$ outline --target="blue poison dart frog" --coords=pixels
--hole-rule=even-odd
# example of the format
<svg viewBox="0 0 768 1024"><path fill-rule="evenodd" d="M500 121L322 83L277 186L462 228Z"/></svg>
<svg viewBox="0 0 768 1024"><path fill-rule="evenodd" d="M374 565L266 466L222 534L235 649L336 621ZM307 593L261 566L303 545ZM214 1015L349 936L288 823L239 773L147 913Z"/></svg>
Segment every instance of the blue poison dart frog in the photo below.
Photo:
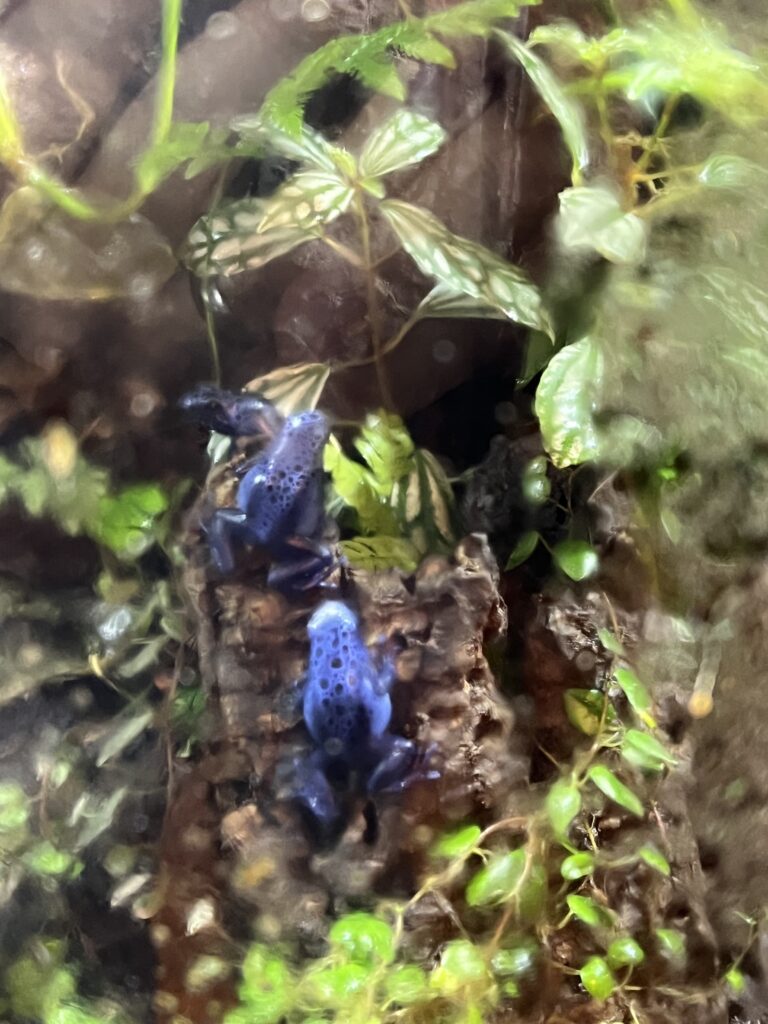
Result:
<svg viewBox="0 0 768 1024"><path fill-rule="evenodd" d="M394 679L393 659L368 649L362 638L357 617L347 605L338 601L327 601L318 607L309 621L310 656L303 700L303 713L306 726L316 746L309 758L301 764L294 764L293 795L326 831L334 826L340 818L336 791L341 787L351 788L354 784L368 794L401 791L413 782L438 778L440 773L426 766L431 750L422 753L414 742L387 732L393 711L389 691Z"/></svg>
<svg viewBox="0 0 768 1024"><path fill-rule="evenodd" d="M214 564L219 572L227 575L235 569L235 545L250 544L263 548L272 558L268 581L273 586L285 589L300 589L318 585L327 577L334 565L333 550L322 540L325 526L323 452L330 431L327 419L320 411L307 411L283 417L271 403L258 394L226 392L211 385L203 385L186 395L180 403L183 410L202 425L233 437L263 437L267 439L266 448L238 469L239 482L234 506L217 508L204 526Z"/></svg>

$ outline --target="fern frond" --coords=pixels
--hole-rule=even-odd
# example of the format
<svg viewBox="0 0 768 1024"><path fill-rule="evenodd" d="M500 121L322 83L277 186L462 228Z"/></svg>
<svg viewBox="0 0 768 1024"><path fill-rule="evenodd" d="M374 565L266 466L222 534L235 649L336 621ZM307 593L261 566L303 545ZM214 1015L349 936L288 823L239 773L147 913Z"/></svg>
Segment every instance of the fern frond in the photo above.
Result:
<svg viewBox="0 0 768 1024"><path fill-rule="evenodd" d="M406 89L394 62L400 53L428 63L435 63L450 67L455 65L453 54L436 36L459 38L467 36L489 36L499 21L516 16L522 7L539 4L541 0L467 0L452 8L420 19L412 18L394 23L367 35L339 37L330 41L305 59L267 94L259 114L260 119L292 134L301 132L306 101L335 74L346 74L357 78L370 89L401 100L406 98Z"/></svg>

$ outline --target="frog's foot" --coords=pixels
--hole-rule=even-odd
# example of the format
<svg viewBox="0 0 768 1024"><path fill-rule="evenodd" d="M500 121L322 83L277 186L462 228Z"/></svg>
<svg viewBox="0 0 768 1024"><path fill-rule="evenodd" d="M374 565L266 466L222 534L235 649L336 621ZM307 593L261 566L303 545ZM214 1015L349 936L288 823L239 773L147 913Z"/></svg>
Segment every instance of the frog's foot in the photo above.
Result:
<svg viewBox="0 0 768 1024"><path fill-rule="evenodd" d="M315 752L308 759L294 758L286 771L288 778L280 794L282 798L295 801L308 813L323 835L328 836L338 827L341 815L334 791L324 771L324 760L319 752Z"/></svg>
<svg viewBox="0 0 768 1024"><path fill-rule="evenodd" d="M416 782L437 780L440 776L441 772L430 765L437 748L434 744L422 751L415 742L398 736L384 736L378 742L383 745L381 758L369 776L366 789L369 794L402 792Z"/></svg>
<svg viewBox="0 0 768 1024"><path fill-rule="evenodd" d="M243 511L235 507L217 508L205 526L205 530L213 563L218 572L225 574L233 573L235 566L234 546L237 542L244 542L247 538L247 517Z"/></svg>
<svg viewBox="0 0 768 1024"><path fill-rule="evenodd" d="M290 539L270 568L268 578L268 584L275 589L283 591L298 591L309 590L323 585L336 566L336 559L333 549L326 544L301 537L296 537Z"/></svg>

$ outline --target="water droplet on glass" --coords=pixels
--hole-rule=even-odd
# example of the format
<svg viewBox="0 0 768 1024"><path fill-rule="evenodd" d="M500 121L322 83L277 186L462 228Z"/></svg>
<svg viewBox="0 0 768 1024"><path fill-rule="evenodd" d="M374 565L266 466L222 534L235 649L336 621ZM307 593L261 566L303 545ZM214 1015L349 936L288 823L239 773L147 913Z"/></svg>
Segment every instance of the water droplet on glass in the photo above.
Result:
<svg viewBox="0 0 768 1024"><path fill-rule="evenodd" d="M456 357L456 347L455 343L448 339L440 339L433 344L433 356L436 361L440 363L449 363Z"/></svg>
<svg viewBox="0 0 768 1024"><path fill-rule="evenodd" d="M514 422L517 418L517 412L513 403L508 401L502 401L497 404L494 411L494 415L497 422L502 426L506 426Z"/></svg>
<svg viewBox="0 0 768 1024"><path fill-rule="evenodd" d="M142 418L151 414L158 404L156 395L149 391L141 391L134 395L130 404L130 412L132 416Z"/></svg>
<svg viewBox="0 0 768 1024"><path fill-rule="evenodd" d="M237 33L239 29L239 20L237 16L231 12L227 11L219 11L214 13L208 18L205 29L205 34L210 38L218 41L231 37Z"/></svg>
<svg viewBox="0 0 768 1024"><path fill-rule="evenodd" d="M302 17L305 21L312 22L319 22L325 20L330 14L330 8L326 0L304 0L301 11Z"/></svg>

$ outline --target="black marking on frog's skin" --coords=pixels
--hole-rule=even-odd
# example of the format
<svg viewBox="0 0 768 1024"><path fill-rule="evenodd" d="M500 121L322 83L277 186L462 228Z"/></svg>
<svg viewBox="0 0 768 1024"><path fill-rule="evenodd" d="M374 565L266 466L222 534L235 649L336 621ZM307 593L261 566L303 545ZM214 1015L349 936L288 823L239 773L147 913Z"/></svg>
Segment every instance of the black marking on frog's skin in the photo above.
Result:
<svg viewBox="0 0 768 1024"><path fill-rule="evenodd" d="M341 814L337 797L337 790L348 789L353 781L368 795L402 791L415 781L438 778L440 773L425 766L432 750L422 753L413 741L388 733L392 710L389 691L394 678L394 668L390 658L375 659L361 637L357 616L349 607L339 601L327 601L316 610L309 622L310 656L303 705L305 723L316 747L305 761L294 763L293 795L309 813L326 835L338 826Z"/></svg>
<svg viewBox="0 0 768 1024"><path fill-rule="evenodd" d="M222 574L232 573L236 566L236 546L253 545L263 548L272 558L268 584L283 590L305 589L321 584L335 565L333 551L323 540L325 522L323 453L330 431L327 419L321 412L309 411L283 417L269 401L254 393L234 394L209 385L201 385L182 399L181 406L188 414L210 429L235 437L265 436L269 442L264 450L241 467L235 506L216 509L204 526L215 567Z"/></svg>

